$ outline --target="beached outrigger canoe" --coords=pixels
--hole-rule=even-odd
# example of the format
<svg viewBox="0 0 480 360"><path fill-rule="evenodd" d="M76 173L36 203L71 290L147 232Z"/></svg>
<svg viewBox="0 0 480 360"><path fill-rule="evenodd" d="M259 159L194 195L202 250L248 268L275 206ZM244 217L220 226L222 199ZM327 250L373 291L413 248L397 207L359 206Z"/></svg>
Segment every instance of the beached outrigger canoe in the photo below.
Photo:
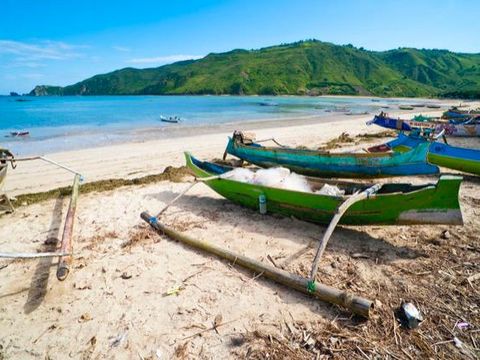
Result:
<svg viewBox="0 0 480 360"><path fill-rule="evenodd" d="M353 204L345 213L340 220L340 224L361 225L382 224L386 225L411 224L446 224L459 225L463 223L458 196L462 178L457 176L443 175L437 182L423 185L413 185L406 183L397 183L383 184L376 194ZM210 178L219 174L225 178L205 179L205 183L217 193L237 204L258 210L260 195L266 202L267 212L280 214L319 224L328 224L332 219L340 205L350 197L368 188L372 185L364 183L307 178L313 189L318 189L327 184L332 184L345 191L345 195L336 196L289 190L227 179L226 174L234 168L198 160L189 153L185 153L186 163L197 178Z"/></svg>
<svg viewBox="0 0 480 360"><path fill-rule="evenodd" d="M365 178L435 174L439 172L438 167L427 163L428 144L420 144L415 148L403 153L332 153L321 151L289 148L285 147L265 147L248 138L241 132L235 131L232 138L230 138L225 152L255 165L265 167L283 166L301 174L313 176L347 178Z"/></svg>
<svg viewBox="0 0 480 360"><path fill-rule="evenodd" d="M462 122L446 121L437 121L433 120L429 121L420 121L400 119L391 118L386 114L382 113L379 115L375 115L373 119L366 123L369 125L374 124L382 127L402 131L413 131L421 129L429 129L435 133L439 133L443 131L445 135L452 136L473 137L480 136L480 119L476 118L471 118L460 121Z"/></svg>
<svg viewBox="0 0 480 360"><path fill-rule="evenodd" d="M424 137L416 134L411 134L408 136L402 133L400 133L397 138L385 144L378 147L374 147L367 149L370 151L384 151L393 150L397 152L410 151L421 144L429 144L427 159L429 163L439 166L474 174L480 175L480 150L457 147L434 141L430 141Z"/></svg>

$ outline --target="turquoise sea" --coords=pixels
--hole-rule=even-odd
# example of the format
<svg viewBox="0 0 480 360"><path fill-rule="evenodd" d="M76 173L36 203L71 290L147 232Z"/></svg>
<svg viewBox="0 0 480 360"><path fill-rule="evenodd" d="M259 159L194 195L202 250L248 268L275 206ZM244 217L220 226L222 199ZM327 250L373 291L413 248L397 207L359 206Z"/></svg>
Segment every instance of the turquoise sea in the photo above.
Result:
<svg viewBox="0 0 480 360"><path fill-rule="evenodd" d="M220 124L249 121L274 120L301 117L326 116L336 112L378 112L382 106L400 102L390 99L373 100L368 98L322 97L289 97L243 96L126 96L18 97L0 96L0 146L9 148L16 154L24 155L39 154L112 144L129 141L140 141L169 136L169 130L194 126L214 126ZM183 121L178 124L160 122L160 115L181 117ZM22 138L7 136L13 131L29 131L30 135Z"/></svg>

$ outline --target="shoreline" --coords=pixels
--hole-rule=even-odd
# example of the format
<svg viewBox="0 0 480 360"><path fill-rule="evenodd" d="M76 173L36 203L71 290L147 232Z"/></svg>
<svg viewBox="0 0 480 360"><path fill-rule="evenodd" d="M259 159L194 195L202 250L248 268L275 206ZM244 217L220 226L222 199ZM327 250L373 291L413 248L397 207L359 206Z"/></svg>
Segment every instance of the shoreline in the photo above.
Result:
<svg viewBox="0 0 480 360"><path fill-rule="evenodd" d="M169 133L168 137L87 148L48 154L48 157L81 173L87 182L120 178L129 179L136 177L161 173L167 166L180 166L184 165L183 152L189 151L202 158L220 157L223 153L228 138L235 129L255 132L258 138L276 138L280 141L293 147L308 144L318 146L344 132L354 136L363 133L374 133L384 131L380 126L366 126L366 121L370 120L371 115L353 116L342 114L334 114L328 117L318 117L300 120L295 118L287 121L248 122L236 123L206 127L199 129L188 129L189 132ZM17 164L17 168L9 170L4 188L11 196L46 191L70 185L73 179L72 174L42 161L36 160ZM398 116L400 112L391 114Z"/></svg>

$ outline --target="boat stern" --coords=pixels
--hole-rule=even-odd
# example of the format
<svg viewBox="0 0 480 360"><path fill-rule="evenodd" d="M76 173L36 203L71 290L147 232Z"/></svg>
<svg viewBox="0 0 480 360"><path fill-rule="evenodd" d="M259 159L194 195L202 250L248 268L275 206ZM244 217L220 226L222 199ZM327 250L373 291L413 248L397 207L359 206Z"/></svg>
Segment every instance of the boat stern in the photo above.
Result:
<svg viewBox="0 0 480 360"><path fill-rule="evenodd" d="M461 183L463 179L461 176L447 175L442 175L436 184L435 189L430 202L423 207L402 212L399 216L399 222L403 224L436 224L459 225L463 225L463 218L459 201L459 192Z"/></svg>

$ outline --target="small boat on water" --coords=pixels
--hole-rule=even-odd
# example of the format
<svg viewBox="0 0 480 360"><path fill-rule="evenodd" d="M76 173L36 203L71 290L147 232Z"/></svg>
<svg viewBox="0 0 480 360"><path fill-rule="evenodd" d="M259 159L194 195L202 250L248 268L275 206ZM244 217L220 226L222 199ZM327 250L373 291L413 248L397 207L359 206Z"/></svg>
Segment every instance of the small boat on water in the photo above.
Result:
<svg viewBox="0 0 480 360"><path fill-rule="evenodd" d="M172 123L178 123L182 121L180 117L176 116L164 117L166 116L160 116L160 120L163 122Z"/></svg>
<svg viewBox="0 0 480 360"><path fill-rule="evenodd" d="M397 119L389 117L388 114L382 112L367 123L368 125L375 124L382 127L402 131L413 131L423 129L429 129L433 132L438 134L444 131L445 135L449 136L470 137L480 136L480 118L471 118L457 121L451 120L449 121L437 119L433 119L423 118L418 121L414 118L414 120Z"/></svg>
<svg viewBox="0 0 480 360"><path fill-rule="evenodd" d="M399 109L402 110L413 110L414 108L413 106L407 105L399 105Z"/></svg>
<svg viewBox="0 0 480 360"><path fill-rule="evenodd" d="M331 153L317 150L299 149L284 147L265 147L255 142L254 136L249 137L239 131L235 131L233 135L228 141L226 152L243 160L261 167L269 167L282 166L298 173L313 176L325 176L349 178L354 177L379 177L435 174L439 172L438 167L427 163L427 156L428 144L422 144L408 152L402 153L387 153L383 154L361 153Z"/></svg>
<svg viewBox="0 0 480 360"><path fill-rule="evenodd" d="M24 137L29 135L30 134L29 131L12 131L14 132L10 132L10 136L13 137Z"/></svg>
<svg viewBox="0 0 480 360"><path fill-rule="evenodd" d="M266 205L266 213L278 214L320 224L328 224L336 213L339 206L356 193L369 188L372 184L311 178L306 178L313 191L323 188L326 184L342 189L343 195L332 195L290 190L229 179L227 174L234 168L198 160L189 153L185 153L187 167L191 169L197 178L205 178L221 176L210 180L205 180L205 184L222 196L237 204L257 210ZM407 183L391 183L383 184L376 194L358 202L349 207L339 222L348 225L367 225L380 224L385 225L414 224L446 224L459 225L463 224L458 195L462 178L457 176L444 175L435 183L430 183L422 185L414 185Z"/></svg>
<svg viewBox="0 0 480 360"><path fill-rule="evenodd" d="M425 106L428 108L433 109L437 109L441 108L441 105L433 104L429 104Z"/></svg>
<svg viewBox="0 0 480 360"><path fill-rule="evenodd" d="M428 150L427 161L432 164L443 167L464 172L480 175L480 150L457 147L427 139L419 134L413 134L407 135L400 133L397 138L379 147L374 147L367 149L372 152L393 150L399 152L408 151L422 144L429 144Z"/></svg>

